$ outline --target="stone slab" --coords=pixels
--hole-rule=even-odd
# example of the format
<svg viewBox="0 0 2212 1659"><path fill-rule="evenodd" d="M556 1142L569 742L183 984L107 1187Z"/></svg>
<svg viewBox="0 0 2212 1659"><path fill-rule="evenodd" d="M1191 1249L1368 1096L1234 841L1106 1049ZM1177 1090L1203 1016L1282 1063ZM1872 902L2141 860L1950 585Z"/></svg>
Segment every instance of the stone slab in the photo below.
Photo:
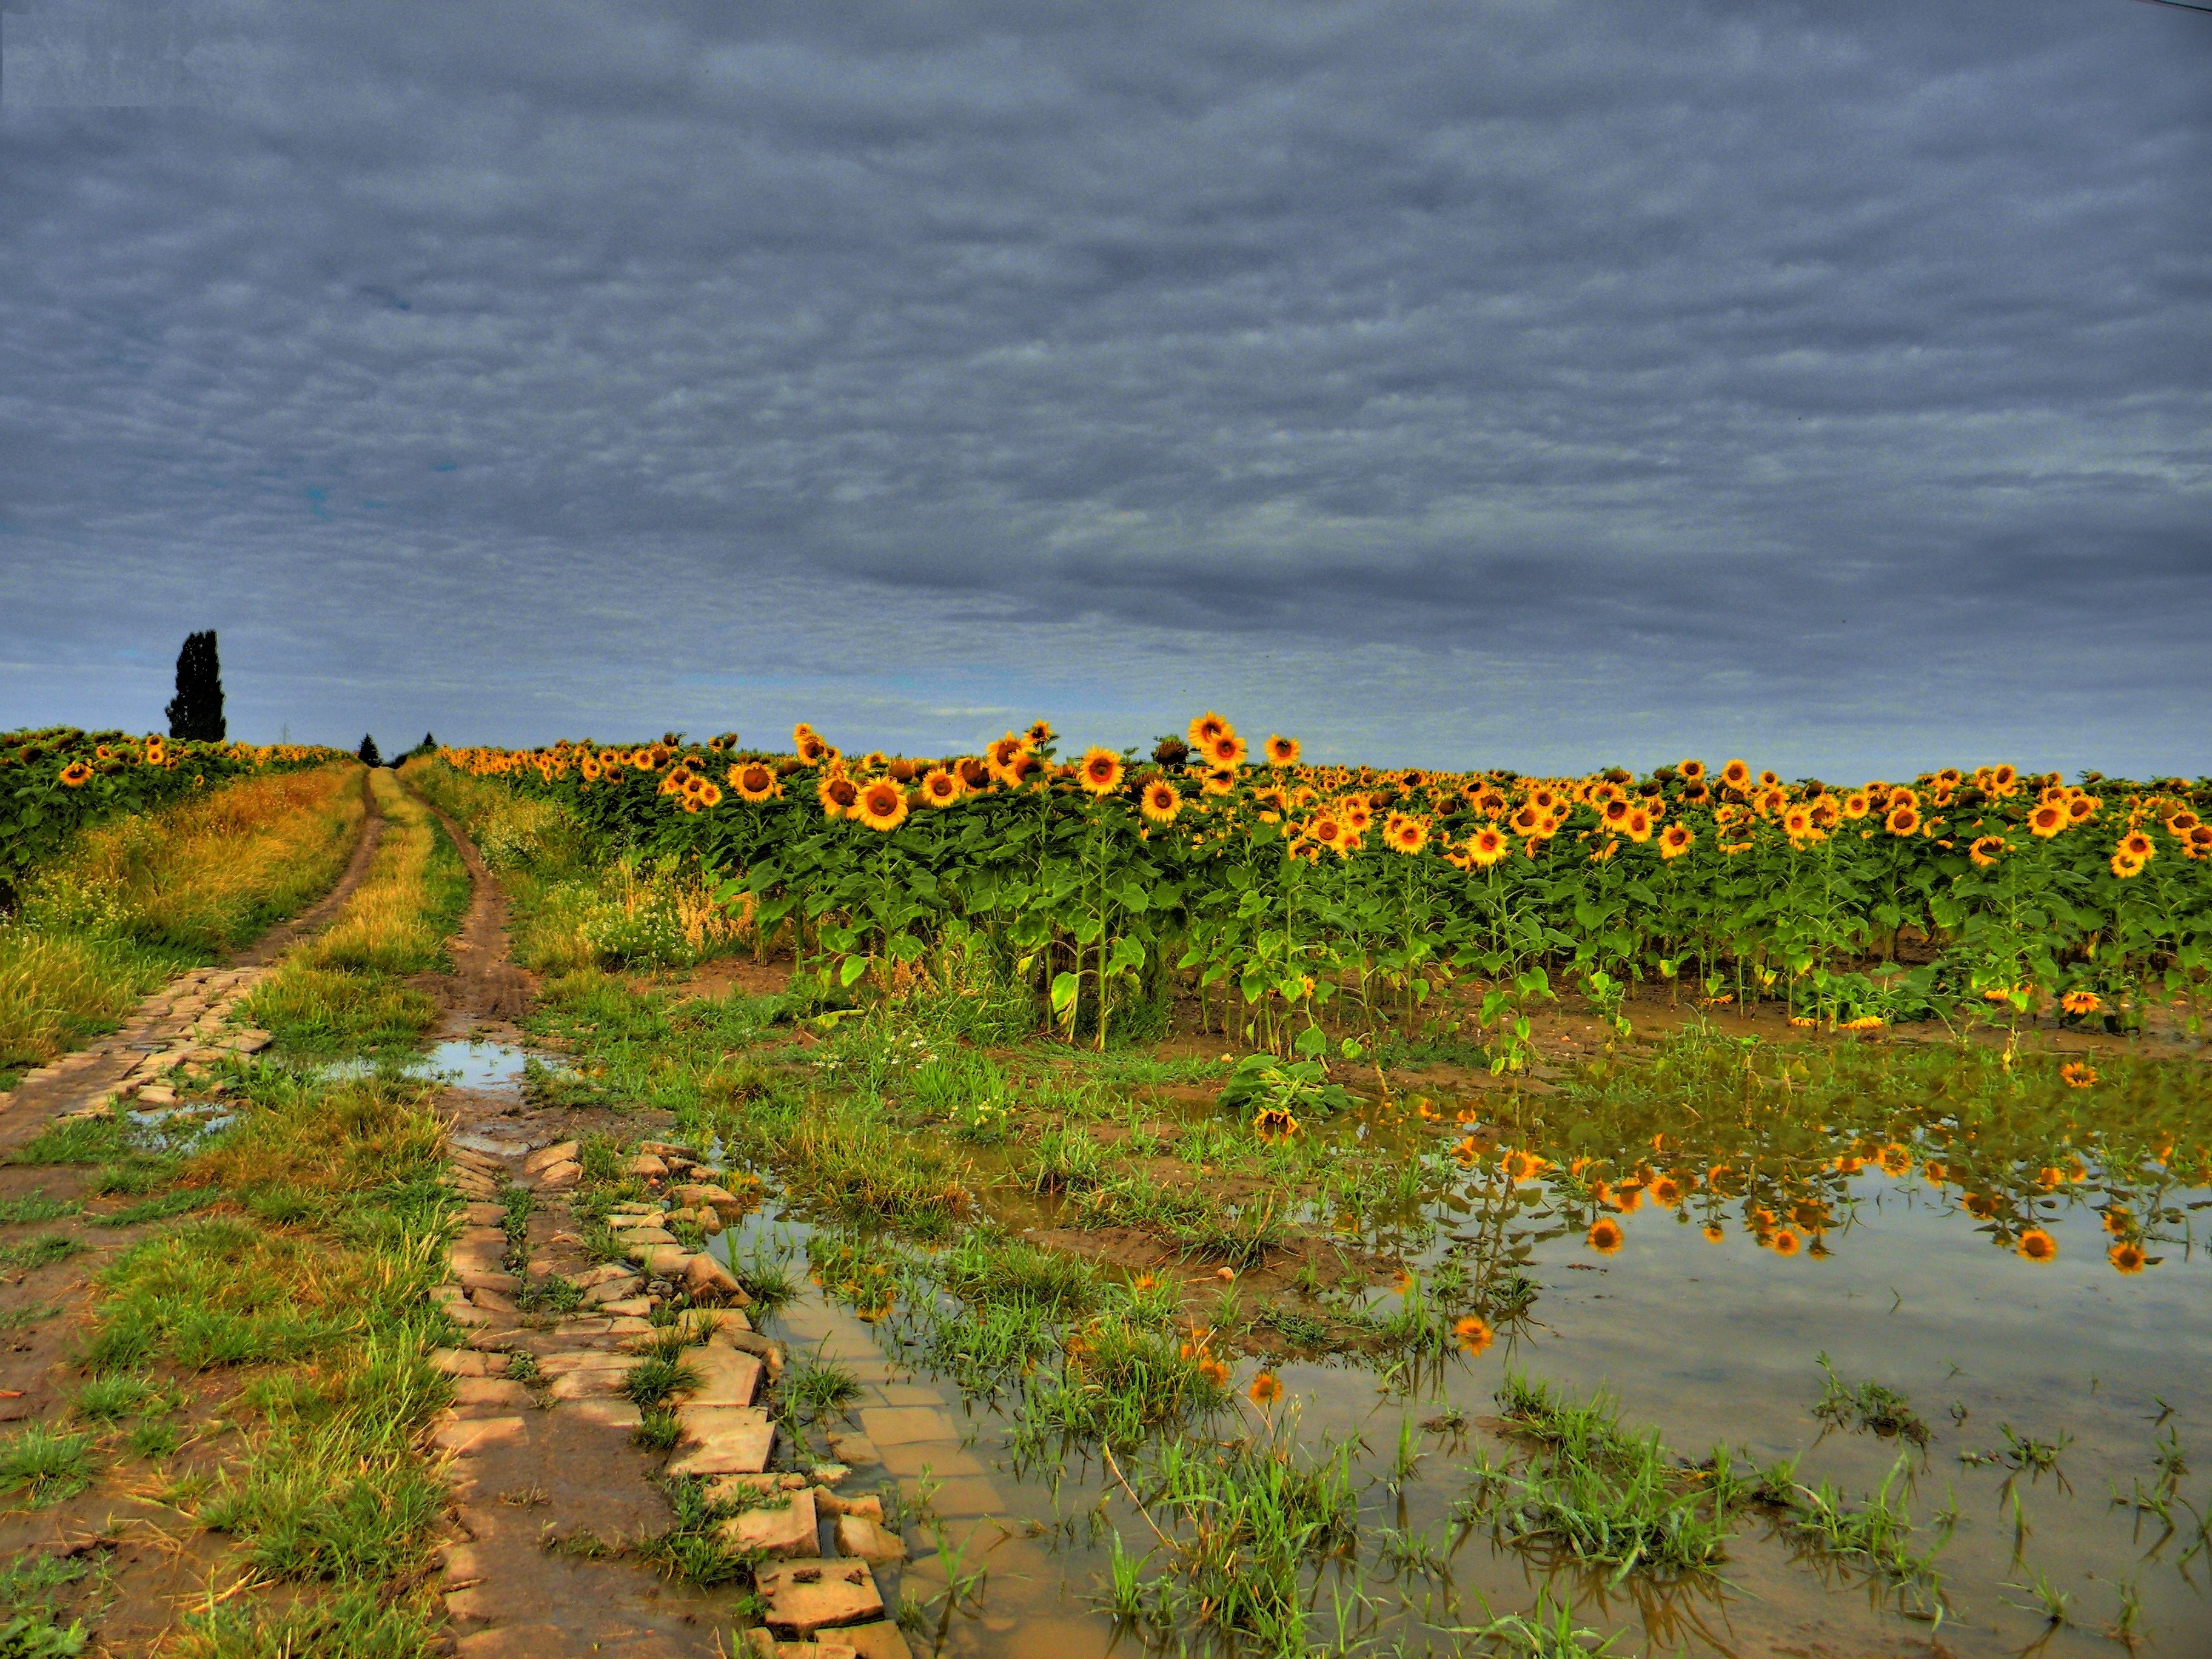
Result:
<svg viewBox="0 0 2212 1659"><path fill-rule="evenodd" d="M757 1586L769 1602L767 1624L779 1637L805 1637L821 1630L882 1620L884 1606L867 1564L848 1559L793 1559L763 1567L757 1573Z"/></svg>
<svg viewBox="0 0 2212 1659"><path fill-rule="evenodd" d="M761 1361L750 1354L710 1344L704 1347L686 1350L682 1359L699 1374L701 1384L687 1395L686 1402L693 1406L750 1406L757 1397L764 1369Z"/></svg>
<svg viewBox="0 0 2212 1659"><path fill-rule="evenodd" d="M820 1550L817 1509L811 1491L787 1494L786 1502L777 1507L748 1510L721 1523L718 1530L722 1543L734 1551L761 1550L770 1558L814 1558Z"/></svg>
<svg viewBox="0 0 2212 1659"><path fill-rule="evenodd" d="M865 1432L880 1449L930 1440L957 1445L961 1436L950 1418L941 1409L919 1406L886 1406L862 1408L858 1414Z"/></svg>
<svg viewBox="0 0 2212 1659"><path fill-rule="evenodd" d="M765 1410L756 1407L683 1407L678 1414L688 1443L667 1467L669 1475L700 1475L763 1472L766 1468L775 1443L775 1426Z"/></svg>
<svg viewBox="0 0 2212 1659"><path fill-rule="evenodd" d="M835 1524L836 1545L840 1556L864 1560L872 1567L902 1562L907 1553L903 1543L873 1518L850 1513L837 1516Z"/></svg>

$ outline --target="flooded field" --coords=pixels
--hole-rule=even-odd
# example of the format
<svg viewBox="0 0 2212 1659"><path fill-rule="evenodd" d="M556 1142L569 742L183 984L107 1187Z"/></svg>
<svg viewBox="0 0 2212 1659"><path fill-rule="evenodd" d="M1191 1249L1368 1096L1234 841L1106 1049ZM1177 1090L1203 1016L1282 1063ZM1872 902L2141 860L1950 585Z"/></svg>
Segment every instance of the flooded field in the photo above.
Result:
<svg viewBox="0 0 2212 1659"><path fill-rule="evenodd" d="M2162 1654L2212 1652L2202 1439L2212 1419L2212 1283L2194 1231L2212 1198L2203 1158L2211 1109L2198 1065L2115 1060L2081 1087L2046 1060L1932 1046L1796 1054L1690 1036L1635 1061L1597 1060L1549 1091L1415 1089L1307 1117L1296 1133L1267 1140L1188 1087L1062 1090L1054 1125L975 1142L909 1127L901 1141L934 1172L953 1148L977 1201L954 1227L870 1225L814 1169L717 1243L743 1278L787 1258L805 1291L766 1323L858 1391L824 1389L812 1449L926 1504L903 1591L918 1633L948 1653L1079 1655L1149 1646L1443 1652L1477 1644L1553 1653L1564 1632L1618 1652L2065 1654L2148 1641ZM1200 1379L1179 1395L1146 1367L1195 1358Z"/></svg>

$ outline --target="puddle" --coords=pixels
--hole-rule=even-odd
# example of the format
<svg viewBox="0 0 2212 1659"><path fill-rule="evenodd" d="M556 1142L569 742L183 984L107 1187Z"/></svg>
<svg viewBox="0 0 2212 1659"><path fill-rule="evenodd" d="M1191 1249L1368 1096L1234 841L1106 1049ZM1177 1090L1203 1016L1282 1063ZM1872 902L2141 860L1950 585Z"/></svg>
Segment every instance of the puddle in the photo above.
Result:
<svg viewBox="0 0 2212 1659"><path fill-rule="evenodd" d="M533 1060L542 1066L550 1067L553 1062L517 1047L501 1043L455 1040L438 1043L426 1054L408 1061L404 1069L410 1073L434 1075L458 1089L491 1093L520 1093L526 1072ZM374 1060L359 1059L331 1062L319 1069L323 1078L341 1079L373 1075L380 1067Z"/></svg>
<svg viewBox="0 0 2212 1659"><path fill-rule="evenodd" d="M2190 1066L2077 1093L2023 1086L2006 1071L1914 1058L1838 1090L1785 1072L1765 1086L1613 1087L1515 1102L1492 1092L1364 1105L1315 1128L1321 1147L1388 1152L1375 1176L1334 1180L1304 1221L1409 1261L1418 1293L1456 1308L1508 1273L1525 1279L1533 1299L1486 1349L1389 1370L1337 1355L1273 1364L1304 1446L1357 1439L1360 1550L1308 1579L1316 1607L1355 1606L1348 1634L1381 1651L1462 1651L1449 1628L1531 1608L1547 1583L1623 1653L1887 1655L1940 1648L1962 1658L2112 1655L2124 1584L2141 1602L2136 1632L2168 1656L2212 1653L2212 1549L2197 1541L2212 1489L2212 1269L2193 1230L2212 1210L2212 1088ZM1515 1449L1475 1428L1510 1370L1580 1398L1607 1391L1631 1431L1657 1430L1678 1460L1729 1447L1743 1467L1799 1457L1794 1479L1861 1501L1893 1471L1924 1551L1952 1516L1938 1556L1948 1609L1936 1626L1848 1558L1812 1553L1755 1511L1738 1522L1719 1574L1668 1586L1574 1565L1454 1522L1478 1454L1503 1462ZM874 1412L926 1407L963 1527L979 1506L996 1518L988 1595L945 1629L944 1653L1086 1659L1115 1644L1115 1625L1097 1608L1111 1558L1100 1516L1140 1555L1156 1540L1094 1455L1018 1469L1012 1435L1025 1382L1012 1376L996 1395L965 1395L919 1345L928 1323L897 1301L866 1321L812 1289L781 1322L793 1346L854 1358L866 1389L848 1431ZM1821 1421L1822 1352L1844 1383L1878 1380L1907 1398L1931 1436L1925 1448ZM2160 1435L2196 1455L2165 1520L2117 1500L2158 1486ZM721 1237L726 1252L780 1234L804 1249L810 1229L769 1206ZM2069 1624L2054 1628L2020 1604L2037 1572L2072 1596ZM1017 1228L1054 1219L1060 1203L1014 1199L1001 1188L988 1201ZM1235 1409L1197 1438L1261 1425L1243 1393L1261 1364L1237 1364ZM2007 1467L2015 1438L2063 1444L2054 1470ZM1329 1304L1389 1316L1407 1293L1382 1290ZM1430 1547L1418 1568L1378 1547L1391 1534ZM916 1600L945 1571L922 1560L908 1570ZM1402 1481L1383 1480L1401 1443L1416 1456ZM994 1173L1022 1155L1011 1147L978 1158Z"/></svg>

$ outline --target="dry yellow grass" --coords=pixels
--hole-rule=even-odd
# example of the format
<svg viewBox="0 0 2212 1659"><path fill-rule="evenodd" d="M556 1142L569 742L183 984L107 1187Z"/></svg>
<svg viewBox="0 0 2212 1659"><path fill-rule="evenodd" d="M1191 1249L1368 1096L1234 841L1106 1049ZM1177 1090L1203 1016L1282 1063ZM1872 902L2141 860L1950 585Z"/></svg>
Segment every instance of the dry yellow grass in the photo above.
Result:
<svg viewBox="0 0 2212 1659"><path fill-rule="evenodd" d="M377 769L369 775L387 824L371 868L329 929L295 948L247 1000L246 1014L276 1034L286 1048L319 1053L410 1046L438 1017L436 999L405 983L407 976L444 967L446 942L466 908L470 890L465 868L426 808L402 791L390 771Z"/></svg>
<svg viewBox="0 0 2212 1659"><path fill-rule="evenodd" d="M141 996L183 967L213 961L308 903L334 883L349 855L363 816L357 765L346 762L306 771L245 778L162 812L104 824L88 831L27 886L22 914L0 928L0 1073L52 1058L123 1017Z"/></svg>

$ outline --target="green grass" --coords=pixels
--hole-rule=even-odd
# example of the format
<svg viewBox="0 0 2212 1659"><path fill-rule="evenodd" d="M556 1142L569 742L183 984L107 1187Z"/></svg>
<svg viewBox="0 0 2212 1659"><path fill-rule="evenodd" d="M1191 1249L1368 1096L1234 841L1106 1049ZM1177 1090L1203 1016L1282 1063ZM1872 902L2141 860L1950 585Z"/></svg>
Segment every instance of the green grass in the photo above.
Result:
<svg viewBox="0 0 2212 1659"><path fill-rule="evenodd" d="M1356 1541L1358 1508L1349 1444L1325 1444L1310 1454L1297 1446L1295 1425L1286 1419L1267 1436L1218 1445L1193 1445L1171 1438L1161 1443L1132 1476L1133 1491L1158 1530L1161 1568L1147 1584L1126 1564L1117 1573L1116 1610L1165 1634L1204 1631L1229 1642L1276 1655L1305 1655L1314 1646L1307 1622L1310 1583L1323 1562L1349 1554Z"/></svg>
<svg viewBox="0 0 2212 1659"><path fill-rule="evenodd" d="M811 1356L799 1360L787 1371L779 1387L780 1398L787 1409L800 1423L811 1423L840 1412L860 1396L861 1386L851 1370L833 1361Z"/></svg>
<svg viewBox="0 0 2212 1659"><path fill-rule="evenodd" d="M161 1395L149 1378L131 1372L117 1372L94 1378L81 1388L74 1405L76 1414L89 1420L111 1422L144 1413L151 1407L162 1402Z"/></svg>
<svg viewBox="0 0 2212 1659"><path fill-rule="evenodd" d="M0 1270L27 1273L82 1253L89 1247L81 1239L64 1234L46 1234L19 1243L0 1245Z"/></svg>
<svg viewBox="0 0 2212 1659"><path fill-rule="evenodd" d="M222 1605L185 1613L181 1634L169 1650L181 1659L305 1659L305 1656L329 1656L335 1659L428 1659L444 1651L443 1618L433 1599L416 1590L391 1601L368 1589L349 1587L330 1595L308 1594L285 1603Z"/></svg>
<svg viewBox="0 0 2212 1659"><path fill-rule="evenodd" d="M90 1485L93 1476L93 1441L88 1434L56 1430L34 1419L0 1440L0 1497L21 1494L30 1507L42 1507L73 1495Z"/></svg>
<svg viewBox="0 0 2212 1659"><path fill-rule="evenodd" d="M1486 1521L1499 1539L1547 1556L1609 1569L1615 1583L1634 1571L1664 1580L1715 1571L1723 1559L1741 1500L1729 1485L1711 1488L1686 1480L1654 1431L1644 1437L1629 1433L1619 1422L1617 1407L1602 1393L1584 1403L1553 1395L1547 1384L1510 1372L1497 1396L1501 1415L1539 1447L1534 1455L1516 1467L1497 1468L1480 1460L1471 1492L1454 1512L1464 1525Z"/></svg>
<svg viewBox="0 0 2212 1659"><path fill-rule="evenodd" d="M82 1206L77 1201L48 1199L42 1189L37 1189L21 1198L0 1202L0 1225L32 1224L65 1218L80 1212Z"/></svg>

